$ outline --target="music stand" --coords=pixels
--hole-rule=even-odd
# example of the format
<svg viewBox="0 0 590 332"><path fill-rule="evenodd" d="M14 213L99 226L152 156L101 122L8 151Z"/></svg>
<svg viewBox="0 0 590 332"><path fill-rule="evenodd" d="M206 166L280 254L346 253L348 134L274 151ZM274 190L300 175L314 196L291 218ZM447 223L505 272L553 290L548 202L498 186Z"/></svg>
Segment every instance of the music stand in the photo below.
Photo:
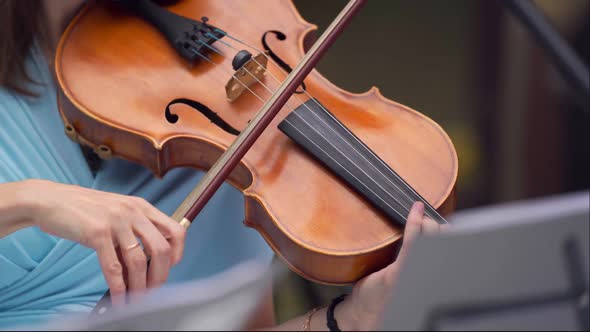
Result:
<svg viewBox="0 0 590 332"><path fill-rule="evenodd" d="M258 261L252 260L240 264L209 278L165 286L151 291L138 303L129 305L102 315L93 316L87 315L77 315L68 317L39 326L28 326L21 330L104 331L115 331L152 330L167 331L190 330L242 330L251 314L263 297L267 284L266 274L270 273L268 265Z"/></svg>
<svg viewBox="0 0 590 332"><path fill-rule="evenodd" d="M417 239L401 271L399 279L386 311L381 330L589 330L588 290L589 278L589 191L563 196L509 204L470 211L450 219L457 225L449 233L438 236L422 236Z"/></svg>

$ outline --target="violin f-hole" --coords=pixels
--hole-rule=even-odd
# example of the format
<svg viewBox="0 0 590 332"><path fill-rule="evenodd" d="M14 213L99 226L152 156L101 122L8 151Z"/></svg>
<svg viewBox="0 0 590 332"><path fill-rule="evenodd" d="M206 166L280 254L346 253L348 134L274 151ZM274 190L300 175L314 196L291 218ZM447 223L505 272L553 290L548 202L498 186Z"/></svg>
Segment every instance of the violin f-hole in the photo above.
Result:
<svg viewBox="0 0 590 332"><path fill-rule="evenodd" d="M221 129L233 135L239 135L240 131L236 129L224 120L215 112L205 105L196 101L190 99L184 98L178 98L173 100L166 106L165 113L165 117L168 122L173 124L178 122L179 116L171 112L170 107L175 104L183 104L188 106L194 109L199 112L207 118L214 124Z"/></svg>
<svg viewBox="0 0 590 332"><path fill-rule="evenodd" d="M274 34L278 40L283 41L287 38L285 34L279 31L275 30L269 30L264 33L261 40L264 49L273 60L274 62L288 73L292 73L292 68L275 53L272 51L267 42L266 39L268 33ZM299 94L303 93L306 89L305 83L303 81L301 84L301 90L294 91L294 93Z"/></svg>

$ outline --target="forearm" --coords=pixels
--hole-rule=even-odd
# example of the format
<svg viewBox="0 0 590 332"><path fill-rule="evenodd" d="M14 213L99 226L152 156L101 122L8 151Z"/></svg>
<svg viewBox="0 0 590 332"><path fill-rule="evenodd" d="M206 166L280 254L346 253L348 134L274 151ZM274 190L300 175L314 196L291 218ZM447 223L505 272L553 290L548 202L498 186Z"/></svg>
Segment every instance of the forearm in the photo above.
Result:
<svg viewBox="0 0 590 332"><path fill-rule="evenodd" d="M0 183L0 238L10 234L20 229L32 226L32 221L28 213L30 209L27 197L26 199L25 189L27 181Z"/></svg>

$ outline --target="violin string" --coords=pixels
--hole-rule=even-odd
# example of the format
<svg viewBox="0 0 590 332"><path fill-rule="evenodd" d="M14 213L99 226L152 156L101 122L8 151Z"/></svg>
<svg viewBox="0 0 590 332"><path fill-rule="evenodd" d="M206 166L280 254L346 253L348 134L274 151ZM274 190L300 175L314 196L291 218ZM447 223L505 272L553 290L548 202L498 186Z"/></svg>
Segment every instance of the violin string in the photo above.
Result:
<svg viewBox="0 0 590 332"><path fill-rule="evenodd" d="M385 178L391 184L400 192L406 196L407 200L406 200L401 197L402 201L401 202L393 195L387 190L380 185L374 178L370 176L359 166L355 165L360 170L376 184L389 196L408 212L413 202L411 198L392 181L387 177L361 153L353 146L347 141L337 132L332 128L328 126L335 133L344 141L357 153L363 158ZM275 62L265 54L259 50L246 43L242 42L238 39L228 34L224 34L234 40L263 54L267 57L267 59L274 63ZM273 90L269 88L244 67L241 67L246 71L262 86L270 93L272 94ZM306 104L302 103L300 99L294 96L307 110L315 116L319 118L323 123L327 125L327 123L311 110ZM330 144L347 159L353 163L348 156L326 139L326 141ZM281 83L275 75L269 70L265 68L265 71L269 73L277 83ZM305 91L306 95L316 103L320 107L325 110L325 108L309 95L308 91ZM239 50L232 45L226 42L224 44L233 49L237 51ZM264 68L255 58L252 58L253 61L261 67ZM299 117L309 125L299 114L295 113L295 115ZM323 135L313 127L311 128L323 137ZM425 214L429 217L433 219L429 214L427 210ZM210 36L217 40L221 40L220 39L212 35ZM294 110L291 106L287 105L292 112ZM380 196L378 196L381 200L385 202ZM390 207L395 210L395 209L386 203ZM337 120L337 123L341 124ZM400 212L396 211L398 214ZM280 66L276 66L277 68Z"/></svg>
<svg viewBox="0 0 590 332"><path fill-rule="evenodd" d="M399 191L408 199L410 206L413 204L413 199L404 191L396 185L359 151L345 140L349 146L371 165ZM223 34L243 45L249 47L265 56L279 71L283 72L283 74L287 75L289 74L264 52L253 46L241 40L226 33ZM315 99L305 90L302 91L319 107L323 110L342 128L347 131L349 130L329 112ZM395 177L403 183L403 179L379 158L377 158L382 165ZM422 198L411 186L407 185L405 186L410 190L424 203L430 205L427 201ZM299 102L319 119L323 121L318 115L311 111L311 110L306 104L302 103L296 95L295 97ZM446 219L440 215L433 207L432 210L439 219L445 223L448 223ZM270 70L267 70L271 77L280 84L280 80L275 77ZM425 214L432 219L436 219L426 210ZM354 137L357 142L362 143L358 138ZM260 65L257 60L253 58L251 59ZM235 47L231 46L234 50L238 50ZM338 134L335 130L328 126L332 130Z"/></svg>
<svg viewBox="0 0 590 332"><path fill-rule="evenodd" d="M243 65L243 70L245 71L251 76L264 88L271 94L275 92L277 90L273 90L261 81L252 73L244 66ZM290 105L288 103L291 99L290 97L287 101L288 102L285 105L292 111L295 109ZM269 73L271 72L267 70L266 70L265 71ZM256 60L255 62L257 63L262 67ZM254 60L254 58L251 59Z"/></svg>
<svg viewBox="0 0 590 332"><path fill-rule="evenodd" d="M358 154L364 159L399 191L407 198L407 202L411 207L413 200L406 192L401 189L378 168L371 162L355 147L346 140L336 131L332 127L328 126L331 130L339 136ZM226 36L233 40L262 54L280 70L286 75L289 75L284 70L284 69L277 65L266 53L247 43L242 41L239 39L223 32L225 36ZM303 90L305 94L332 118L340 126L344 129L347 130L341 123L316 100L305 90ZM304 103L296 96L294 96L306 109L321 121L327 125L323 119L316 114ZM383 161L378 158L381 163L396 177L401 181L401 177L390 169ZM275 81L280 84L280 80L269 70L265 69ZM232 45L224 41L224 44L237 51L239 50ZM437 216L446 223L446 221L443 217L439 215L437 211L433 209ZM432 219L436 219L426 210L425 214ZM259 66L265 68L254 58L251 59L259 65ZM410 186L406 186L411 190L420 198L421 196L416 193ZM211 34L208 34L213 38L220 41L220 39ZM405 209L409 211L408 207L401 204ZM359 139L355 137L356 140L360 143ZM426 203L423 199L419 199Z"/></svg>
<svg viewBox="0 0 590 332"><path fill-rule="evenodd" d="M297 116L303 121L318 134L329 144L337 151L354 165L370 179L382 189L388 195L408 212L410 211L385 189L374 179L361 168L357 165L343 152L331 142L319 131L314 128L302 117L297 113L293 113ZM352 176L375 195L388 206L398 214L402 218L404 218L402 214L398 211L379 195L372 190L371 188L361 181L345 167L331 156L323 149L314 142L302 132L297 128L289 121L286 118L285 121L291 125L295 129L299 132L308 140L314 144L319 149L343 169L347 172ZM250 75L262 86L270 93L273 93L273 90L257 79L246 67L241 67ZM293 109L290 105L286 104L289 109L293 112Z"/></svg>
<svg viewBox="0 0 590 332"><path fill-rule="evenodd" d="M357 165L343 152L331 142L320 132L314 128L303 118L298 113L293 113L300 118L327 142L337 151L359 169L364 174L390 197L409 213L409 209L384 188L371 176L365 172L362 168ZM403 219L406 219L399 211L392 206L380 195L374 192L371 188L361 181L345 167L337 161L319 146L318 147L322 152L330 157L338 165L352 176L388 206L394 211ZM256 81L270 93L274 91L262 82L252 73L245 67L243 66L243 70L253 77ZM193 48L191 51L214 65L219 65ZM248 88L248 90L264 103L263 99ZM243 83L234 75L232 75L239 83L246 87L248 87ZM294 110L290 105L286 104L287 107L292 111ZM306 136L302 133L307 140L312 140ZM218 67L227 72L222 66ZM257 62L261 67L262 65ZM287 122L292 125L288 120ZM296 127L295 129L299 131Z"/></svg>
<svg viewBox="0 0 590 332"><path fill-rule="evenodd" d="M297 116L309 126L337 151L354 165L378 186L389 196L408 212L410 211L374 179L361 168L357 165L343 152L331 142L319 131L314 128L302 117L298 113L294 113ZM405 219L403 215L378 194L373 191L372 189L359 179L346 168L331 156L297 128L293 126L291 122L286 121L298 131L307 139L317 146L319 149L353 177L375 195L384 203L394 211L403 219ZM242 69L248 73L251 76L263 87L270 93L272 94L274 91L261 81L243 65L241 69ZM211 63L215 65L219 65L206 57L196 50L192 49L192 51L201 57L206 59ZM237 77L233 76L238 82L244 86L247 86L240 81ZM287 104L285 105L293 112L293 108ZM256 61L256 62L260 67L264 68L261 64ZM255 94L263 103L262 98ZM254 94L254 92L249 89L248 90ZM217 53L223 55L221 53Z"/></svg>
<svg viewBox="0 0 590 332"><path fill-rule="evenodd" d="M370 191L394 211L403 219L405 219L403 215L378 194L374 192L371 188L361 181L345 167L336 160L309 138L298 129L293 127L298 131L307 139L315 145L325 154L343 169L356 179L360 183ZM327 142L331 145L361 171L382 189L388 195L408 212L409 210L382 187L380 186L378 182L369 175L361 168L356 165L340 150L335 146L320 132L312 128L317 133ZM262 86L270 93L274 91L268 87L255 76L244 66L243 69L245 71L250 75ZM190 50L213 65L219 65L193 48ZM234 75L232 75L237 81L245 87L253 94L264 103L264 100L250 89ZM307 121L298 114L294 113L304 121L307 125L311 126ZM287 107L292 111L294 110L290 105L286 104ZM291 122L286 122L293 126ZM220 66L218 67L227 72Z"/></svg>
<svg viewBox="0 0 590 332"><path fill-rule="evenodd" d="M297 131L306 139L315 146L323 153L354 178L377 197L399 215L403 220L407 219L399 211L392 206L378 194L376 193L368 186L362 181L355 176L352 172L342 165L313 140L295 126L287 119L283 120L293 127ZM326 142L330 141L325 137L318 131L314 129ZM304 122L309 125L304 119L300 117ZM393 198L399 204L400 202ZM405 208L402 204L399 205ZM336 147L336 150L340 151ZM374 182L374 180L369 176ZM314 128L310 126L312 129Z"/></svg>
<svg viewBox="0 0 590 332"><path fill-rule="evenodd" d="M404 216L379 195L375 192L363 182L358 179L358 178L326 152L322 148L318 146L319 149L330 158L343 169L346 171L375 195L388 206L404 219ZM398 203L408 211L404 206L383 188L379 184L376 180L375 180L369 175L361 168L357 166L362 172L374 182L384 191ZM241 67L250 75L262 86L270 93L272 93L272 90L254 76L246 67ZM247 85L242 82L234 75L232 75L236 80L245 87L263 103L265 103L264 99L252 91ZM354 165L354 163L341 151L328 140L318 131L314 129L319 135L331 145ZM212 64L217 65L215 62L203 55L199 52L192 48L191 51ZM308 125L310 124L298 114L294 113L299 117ZM312 140L302 133L303 136L317 146ZM286 104L287 107L292 111L294 110L290 105ZM291 124L296 130L300 132L297 128L292 125L288 120L287 123ZM223 68L220 65L219 68Z"/></svg>
<svg viewBox="0 0 590 332"><path fill-rule="evenodd" d="M364 159L400 192L404 195L407 200L401 199L411 206L413 203L413 199L384 174L358 150L346 140L336 131L331 127L320 117L316 114L304 103L296 96L294 96L306 109L326 125L358 154ZM264 55L269 60L281 71L286 75L289 75L269 57L266 53L261 51L255 47L232 36L220 30L217 30L231 39L256 51ZM399 201L390 193L386 190L374 179L365 172L362 168L357 165L357 167L384 191L407 211L411 210ZM306 95L322 109L344 129L347 130L343 125L316 100L315 101L307 91L303 90ZM280 80L269 70L263 66L254 58L251 59L261 67L265 69L277 83L281 84ZM250 75L270 93L274 91L256 78L253 74L243 67ZM395 176L401 180L401 178L394 172L381 160L378 160ZM210 48L217 53L224 56L222 52L209 46L208 44L200 42L204 45ZM352 162L345 154L327 140L330 144L347 159ZM237 51L239 49L224 41L223 44ZM442 221L447 222L435 209L432 209ZM211 37L219 41L223 41L212 34L206 33ZM420 198L421 196L416 193L410 186L406 186L411 190ZM430 218L434 219L427 210L425 213ZM295 113L298 116L309 125L299 114ZM245 86L239 79L232 75L238 81ZM291 106L287 105L292 111L294 109ZM321 133L314 129L319 134L325 139ZM423 203L429 204L422 199ZM353 136L356 140L360 142L357 138ZM380 196L379 198L385 202ZM248 90L253 93L249 88Z"/></svg>
<svg viewBox="0 0 590 332"><path fill-rule="evenodd" d="M207 47L215 52L219 54L223 57L225 57L225 54L221 51L213 46L203 42L200 40L198 40L198 42Z"/></svg>
<svg viewBox="0 0 590 332"><path fill-rule="evenodd" d="M354 163L348 156L331 142L319 131L314 128L302 117L298 113L294 113L297 116L318 134L337 151L359 169L364 174L370 179L389 196L409 213L409 209L384 188L374 179L359 166ZM327 155L336 163L362 184L382 201L399 215L403 219L403 215L393 207L384 199L370 188L331 156L328 155L322 148L318 146L318 147L323 153ZM246 66L242 66L241 69L248 73L253 79L271 94L275 92L256 77L253 73L248 70ZM270 71L266 71L271 74L276 81L280 84L280 82ZM265 67L253 58L252 58L261 68ZM286 103L286 106L293 112L293 108ZM311 141L305 134L301 133L307 139ZM223 55L222 53L218 52L218 54ZM288 120L287 123L292 125ZM298 131L300 132L297 128L293 127ZM245 86L241 81L239 82ZM312 114L310 109L306 106ZM339 135L335 130L334 132ZM212 63L217 64L212 61ZM236 78L236 80L240 80ZM320 120L324 120L320 118ZM328 124L324 122L324 124ZM314 143L314 145L318 145Z"/></svg>
<svg viewBox="0 0 590 332"><path fill-rule="evenodd" d="M399 201L378 182L361 167L357 165L341 150L323 135L320 131L315 128L308 122L298 113L293 113L304 122L315 132L320 135L323 139L352 164L356 166L359 170L371 180L389 196L401 206L408 212L410 210ZM270 94L274 92L263 83L257 80L257 78L249 71L245 67L241 67L259 82ZM393 209L385 200L378 195L365 185L368 189L376 195L385 203ZM347 169L339 163L330 156L331 159L344 169ZM287 105L289 109L293 112L293 108L291 106ZM305 138L311 141L305 134L301 133ZM328 154L318 146L327 156ZM351 174L354 178L354 175L347 170L347 172ZM287 121L287 122L293 126L291 122ZM339 137L344 141L345 141L343 137ZM323 122L328 126L328 123ZM355 177L359 182L361 181ZM338 133L334 131L337 135Z"/></svg>
<svg viewBox="0 0 590 332"><path fill-rule="evenodd" d="M311 110L309 106L301 101L297 96L293 96L300 104L323 123L341 139L355 152L359 155L366 161L382 176L409 200L405 201L411 206L412 200L403 190L390 179L378 168L364 155L338 132L335 130L327 123L321 117ZM336 119L316 100L311 97L308 92L304 90L305 94L322 109L332 117L336 122L339 125L346 130L346 128ZM280 81L271 73L273 72L267 71L273 77L275 81L280 84ZM409 212L409 208L400 203L408 212ZM428 211L426 211L427 216L433 219L428 213ZM258 63L253 57L252 60ZM295 114L302 119L299 114ZM389 169L389 165L385 167ZM382 189L387 192L383 187ZM346 158L350 160L347 156Z"/></svg>

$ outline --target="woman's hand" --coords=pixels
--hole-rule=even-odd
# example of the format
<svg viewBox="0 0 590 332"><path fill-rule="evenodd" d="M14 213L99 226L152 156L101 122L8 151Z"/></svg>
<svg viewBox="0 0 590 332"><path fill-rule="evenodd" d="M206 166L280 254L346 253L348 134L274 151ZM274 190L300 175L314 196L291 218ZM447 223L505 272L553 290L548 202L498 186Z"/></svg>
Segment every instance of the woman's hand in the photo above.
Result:
<svg viewBox="0 0 590 332"><path fill-rule="evenodd" d="M400 268L414 239L422 232L429 234L438 234L445 225L440 225L428 217L424 217L424 204L420 202L416 202L413 206L408 216L404 236L404 241L397 260L385 268L366 277L358 282L354 287L351 295L347 297L344 301L336 306L335 313L335 317L341 330L376 330L381 321L383 311L390 293L395 285Z"/></svg>
<svg viewBox="0 0 590 332"><path fill-rule="evenodd" d="M17 192L21 200L27 202L28 209L27 216L31 224L50 234L76 242L96 250L100 264L109 287L113 305L125 304L125 292L136 294L147 288L157 287L166 281L171 267L181 260L184 247L185 229L176 222L141 198L121 195L41 180L26 180ZM144 249L140 246L137 238L141 239ZM150 257L149 269L146 255Z"/></svg>

